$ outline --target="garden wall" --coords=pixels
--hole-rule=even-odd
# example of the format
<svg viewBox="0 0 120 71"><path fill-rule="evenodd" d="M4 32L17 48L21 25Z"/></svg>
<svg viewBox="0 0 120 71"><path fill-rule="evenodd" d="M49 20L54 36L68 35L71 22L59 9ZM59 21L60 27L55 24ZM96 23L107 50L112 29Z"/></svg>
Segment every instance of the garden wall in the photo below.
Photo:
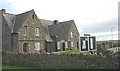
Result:
<svg viewBox="0 0 120 71"><path fill-rule="evenodd" d="M118 68L117 61L117 57L111 57L113 56L105 57L97 56L89 55L85 56L87 55L48 55L32 54L3 54L3 58L2 56L3 62L2 60L3 64L15 65L29 67L37 69L87 69L85 68L92 69L114 69Z"/></svg>

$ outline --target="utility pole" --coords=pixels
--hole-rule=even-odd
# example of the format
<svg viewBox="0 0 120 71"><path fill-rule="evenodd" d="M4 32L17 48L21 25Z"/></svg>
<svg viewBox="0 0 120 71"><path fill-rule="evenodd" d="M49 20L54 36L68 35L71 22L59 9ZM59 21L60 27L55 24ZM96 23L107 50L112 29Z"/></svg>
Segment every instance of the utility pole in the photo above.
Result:
<svg viewBox="0 0 120 71"><path fill-rule="evenodd" d="M116 27L111 27L111 38L112 36L111 40L112 44L112 49L113 47L113 29Z"/></svg>

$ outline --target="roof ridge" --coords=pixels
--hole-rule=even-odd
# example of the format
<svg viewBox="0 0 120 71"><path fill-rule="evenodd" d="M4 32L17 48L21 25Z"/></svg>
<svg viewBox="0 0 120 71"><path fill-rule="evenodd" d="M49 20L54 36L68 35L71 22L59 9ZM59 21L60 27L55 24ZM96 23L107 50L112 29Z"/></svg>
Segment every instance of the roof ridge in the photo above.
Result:
<svg viewBox="0 0 120 71"><path fill-rule="evenodd" d="M60 23L66 22L75 21L73 20L69 20L65 21L59 22Z"/></svg>
<svg viewBox="0 0 120 71"><path fill-rule="evenodd" d="M52 20L40 19L38 20L42 20L54 22Z"/></svg>
<svg viewBox="0 0 120 71"><path fill-rule="evenodd" d="M3 13L6 14L10 15L14 15L16 14L8 13Z"/></svg>
<svg viewBox="0 0 120 71"><path fill-rule="evenodd" d="M28 13L35 10L32 10L34 9L28 11L18 14L16 14L16 16L19 15Z"/></svg>

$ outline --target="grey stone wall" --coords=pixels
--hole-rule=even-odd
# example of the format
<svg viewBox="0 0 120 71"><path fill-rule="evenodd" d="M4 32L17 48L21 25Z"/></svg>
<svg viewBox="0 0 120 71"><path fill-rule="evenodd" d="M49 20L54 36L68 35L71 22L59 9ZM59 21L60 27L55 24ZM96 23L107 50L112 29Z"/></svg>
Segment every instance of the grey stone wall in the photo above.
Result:
<svg viewBox="0 0 120 71"><path fill-rule="evenodd" d="M49 52L56 52L57 50L57 42L46 42L46 51Z"/></svg>
<svg viewBox="0 0 120 71"><path fill-rule="evenodd" d="M20 29L17 33L18 33L18 49L21 54L23 51L23 45L26 41L29 45L29 52L27 53L40 53L40 51L36 51L35 48L35 42L40 42L40 44L41 48L45 48L45 34L46 34L44 29L43 28L43 27L40 22L40 20L39 20L34 12L35 11L31 11L30 15L28 17ZM35 28L38 27L39 27L40 31L39 34L40 32L40 36L35 36ZM24 26L27 26L27 31L26 36L24 36ZM32 18L32 15L34 15L34 18ZM15 44L14 42L13 44Z"/></svg>
<svg viewBox="0 0 120 71"><path fill-rule="evenodd" d="M18 43L18 34L16 33L14 33L13 32L11 41L12 45L11 43L12 52L15 53L19 52L19 50L18 46L19 48Z"/></svg>
<svg viewBox="0 0 120 71"><path fill-rule="evenodd" d="M0 14L0 55L2 52L2 14Z"/></svg>
<svg viewBox="0 0 120 71"><path fill-rule="evenodd" d="M2 68L2 14L0 12L0 71Z"/></svg>
<svg viewBox="0 0 120 71"><path fill-rule="evenodd" d="M20 53L24 53L23 50L23 45L25 42L29 44L28 51L27 53L40 53L40 51L39 50L35 50L35 42L37 41L32 41L28 40L22 41L23 40L19 41L18 42L18 52ZM38 41L36 42L40 42L40 47L45 47L44 44L45 46L45 42L43 41ZM17 50L17 49L16 48L16 50Z"/></svg>
<svg viewBox="0 0 120 71"><path fill-rule="evenodd" d="M73 47L70 48L72 49L77 49L77 41L79 44L79 36L80 38L79 33L76 26L74 25L76 24L72 24L72 26L71 26L69 31L68 38L70 41L71 42L73 42ZM73 32L73 37L71 39L71 32ZM71 44L70 43L70 45L71 45Z"/></svg>
<svg viewBox="0 0 120 71"><path fill-rule="evenodd" d="M118 57L116 56L112 56L110 55L109 57L93 56L87 55L89 56L85 55L48 55L32 54L3 54L3 64L16 65L21 66L30 67L36 69L118 69Z"/></svg>

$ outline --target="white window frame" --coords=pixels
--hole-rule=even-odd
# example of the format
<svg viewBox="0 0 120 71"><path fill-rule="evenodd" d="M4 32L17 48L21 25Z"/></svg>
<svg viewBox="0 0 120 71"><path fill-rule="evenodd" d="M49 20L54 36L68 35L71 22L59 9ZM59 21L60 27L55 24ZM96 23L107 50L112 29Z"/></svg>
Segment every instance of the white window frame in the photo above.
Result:
<svg viewBox="0 0 120 71"><path fill-rule="evenodd" d="M60 42L57 42L57 49L60 49Z"/></svg>
<svg viewBox="0 0 120 71"><path fill-rule="evenodd" d="M37 27L35 29L35 36L39 36L40 35L39 31L40 33L40 29L41 28Z"/></svg>
<svg viewBox="0 0 120 71"><path fill-rule="evenodd" d="M86 49L86 40L81 41L83 42L82 49Z"/></svg>
<svg viewBox="0 0 120 71"><path fill-rule="evenodd" d="M93 38L90 38L90 41L91 49L93 49Z"/></svg>
<svg viewBox="0 0 120 71"><path fill-rule="evenodd" d="M73 36L73 32L69 33L71 34L71 39Z"/></svg>
<svg viewBox="0 0 120 71"><path fill-rule="evenodd" d="M65 47L68 48L68 42L65 42Z"/></svg>
<svg viewBox="0 0 120 71"><path fill-rule="evenodd" d="M73 42L71 42L71 47L73 47Z"/></svg>
<svg viewBox="0 0 120 71"><path fill-rule="evenodd" d="M35 42L35 50L40 50L40 42Z"/></svg>

